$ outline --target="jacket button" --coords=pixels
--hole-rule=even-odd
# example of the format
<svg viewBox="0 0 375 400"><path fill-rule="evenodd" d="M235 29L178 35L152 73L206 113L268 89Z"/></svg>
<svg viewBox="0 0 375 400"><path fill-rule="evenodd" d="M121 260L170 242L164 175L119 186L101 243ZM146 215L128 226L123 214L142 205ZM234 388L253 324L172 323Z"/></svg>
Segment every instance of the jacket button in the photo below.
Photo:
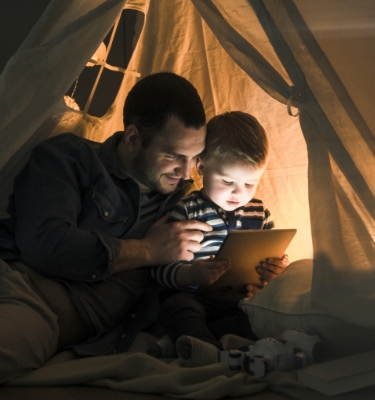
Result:
<svg viewBox="0 0 375 400"><path fill-rule="evenodd" d="M92 279L96 279L98 277L95 275L96 274L92 275Z"/></svg>
<svg viewBox="0 0 375 400"><path fill-rule="evenodd" d="M104 211L103 215L106 217L110 216L109 215L108 211Z"/></svg>

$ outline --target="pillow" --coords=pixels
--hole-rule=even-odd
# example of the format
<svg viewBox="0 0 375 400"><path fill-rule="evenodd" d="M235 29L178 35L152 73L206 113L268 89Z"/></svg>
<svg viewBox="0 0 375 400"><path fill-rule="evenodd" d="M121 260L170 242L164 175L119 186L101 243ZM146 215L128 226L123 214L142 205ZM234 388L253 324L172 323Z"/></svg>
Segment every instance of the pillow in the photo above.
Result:
<svg viewBox="0 0 375 400"><path fill-rule="evenodd" d="M243 299L238 306L248 315L250 323L254 332L259 338L279 336L287 329L304 328L312 331L320 337L326 350L325 355L331 357L341 357L375 349L375 330L355 325L336 317L312 308L311 303L311 288L313 264L313 260L300 260L291 263L281 275L274 279L258 293L251 298Z"/></svg>

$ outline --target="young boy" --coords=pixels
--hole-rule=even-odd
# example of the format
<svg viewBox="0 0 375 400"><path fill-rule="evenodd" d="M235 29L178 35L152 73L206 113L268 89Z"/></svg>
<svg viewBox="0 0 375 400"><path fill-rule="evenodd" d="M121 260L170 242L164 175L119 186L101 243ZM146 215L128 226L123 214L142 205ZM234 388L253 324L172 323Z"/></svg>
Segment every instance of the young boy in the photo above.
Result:
<svg viewBox="0 0 375 400"><path fill-rule="evenodd" d="M225 334L229 333L255 340L257 339L252 332L248 318L238 307L239 300L247 295L229 290L202 292L197 290L198 286L211 284L230 268L227 260L215 261L213 256L217 253L228 232L238 229L272 229L274 224L270 214L261 201L253 198L257 186L267 164L268 152L268 142L264 129L254 117L243 112L235 111L219 115L210 120L207 126L206 148L197 161L197 171L203 179L203 188L182 199L172 211L169 217L170 221L197 219L211 225L213 230L204 234L200 250L195 253L192 261L181 261L156 268L153 272L154 278L169 289L162 293L162 302L159 319L166 334L149 353L161 357L170 357L175 355L175 349L184 366L200 366L219 362L222 346L219 339ZM280 260L270 260L261 263L258 272L265 281L279 274L289 264L285 254Z"/></svg>

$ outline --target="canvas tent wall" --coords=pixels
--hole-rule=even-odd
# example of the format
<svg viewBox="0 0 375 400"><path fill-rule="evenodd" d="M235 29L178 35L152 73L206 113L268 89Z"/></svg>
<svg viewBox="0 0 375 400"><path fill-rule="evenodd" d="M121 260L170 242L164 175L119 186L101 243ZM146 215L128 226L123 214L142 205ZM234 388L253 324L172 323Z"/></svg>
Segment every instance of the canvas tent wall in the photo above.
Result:
<svg viewBox="0 0 375 400"><path fill-rule="evenodd" d="M313 290L315 305L333 314L360 325L375 327L375 321L370 318L374 300L375 260L374 237L375 183L372 177L375 160L374 120L367 103L358 110L358 93L343 85L340 79L348 73L340 66L336 71L312 35L300 13L311 18L305 1L241 0L230 2L222 0L128 0L52 0L42 17L1 74L0 85L0 138L2 143L0 155L0 179L4 194L9 192L12 178L26 160L29 149L37 142L50 135L69 130L94 140L103 140L115 131L122 129L122 106L127 93L139 77L162 70L171 70L188 78L199 89L209 118L219 112L238 109L254 114L266 128L271 142L271 159L257 195L265 200L273 213L278 227L297 227L298 235L289 251L292 259L315 257ZM63 96L85 66L113 25L124 7L138 10L140 15L137 31L137 44L114 103L103 117L97 118L87 113L70 109L63 103ZM299 107L298 119L287 114L287 105ZM357 1L355 11L361 8L372 1ZM326 7L325 2L317 1L314 7ZM4 215L5 198L2 194L2 211ZM290 107L291 113L296 113L296 108Z"/></svg>

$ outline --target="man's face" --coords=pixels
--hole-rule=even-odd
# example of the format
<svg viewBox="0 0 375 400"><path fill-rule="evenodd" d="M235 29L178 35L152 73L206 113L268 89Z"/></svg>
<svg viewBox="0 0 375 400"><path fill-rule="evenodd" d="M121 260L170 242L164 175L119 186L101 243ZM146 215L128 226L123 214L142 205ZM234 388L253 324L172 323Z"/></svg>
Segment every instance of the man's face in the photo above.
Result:
<svg viewBox="0 0 375 400"><path fill-rule="evenodd" d="M224 210L231 211L243 206L251 200L254 195L260 179L265 169L265 165L261 167L257 167L241 162L228 163L226 164L214 161L204 164L200 161L198 164L198 170L203 179L203 191L208 198Z"/></svg>
<svg viewBox="0 0 375 400"><path fill-rule="evenodd" d="M197 156L203 151L205 143L206 127L204 126L198 129L192 128L186 128L177 117L171 116L162 129L155 137L147 148L140 146L134 159L133 167L136 175L136 179L151 189L165 194L173 192L176 188L181 178L186 180L190 178L190 170L195 165Z"/></svg>

